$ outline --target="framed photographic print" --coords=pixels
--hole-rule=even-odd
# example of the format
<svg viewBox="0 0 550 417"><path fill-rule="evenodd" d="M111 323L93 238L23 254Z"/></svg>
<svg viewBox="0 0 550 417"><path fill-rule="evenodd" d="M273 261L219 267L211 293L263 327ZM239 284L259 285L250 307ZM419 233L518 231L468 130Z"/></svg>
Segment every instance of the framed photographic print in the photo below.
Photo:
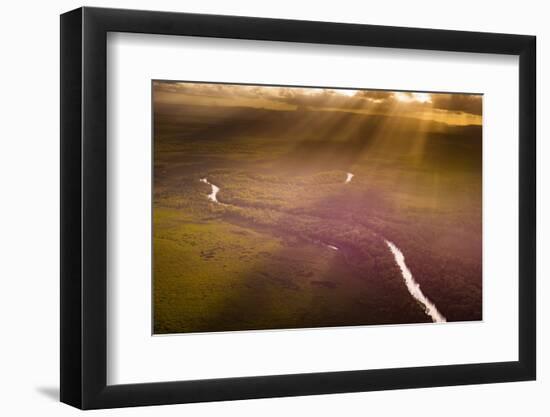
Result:
<svg viewBox="0 0 550 417"><path fill-rule="evenodd" d="M531 380L536 376L535 257L536 235L535 148L535 37L529 36L241 17L92 8L81 8L61 15L61 401L85 409Z"/></svg>

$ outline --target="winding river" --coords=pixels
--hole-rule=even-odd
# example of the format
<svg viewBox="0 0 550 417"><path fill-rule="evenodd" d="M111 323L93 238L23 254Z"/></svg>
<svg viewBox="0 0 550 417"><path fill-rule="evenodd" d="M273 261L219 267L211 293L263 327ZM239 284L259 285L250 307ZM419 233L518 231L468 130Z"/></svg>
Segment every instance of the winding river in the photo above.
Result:
<svg viewBox="0 0 550 417"><path fill-rule="evenodd" d="M212 201L216 203L221 204L217 199L217 195L220 190L221 189L217 186L209 182L208 182L207 178L203 178L199 181L205 183L211 186L212 190L211 194L208 195L207 198Z"/></svg>
<svg viewBox="0 0 550 417"><path fill-rule="evenodd" d="M397 264L401 270L402 275L409 292L423 307L426 314L436 323L446 322L446 318L438 311L436 307L423 293L420 288L420 286L414 279L413 275L406 265L404 256L400 249L393 243L387 240L384 240L392 253Z"/></svg>
<svg viewBox="0 0 550 417"><path fill-rule="evenodd" d="M384 238L385 242L392 254L396 263L399 267L404 281L409 292L414 299L421 304L426 314L431 318L434 323L439 323L446 322L446 318L440 313L436 307L422 292L420 286L415 280L411 272L405 262L405 257L399 248L392 242ZM217 196L220 190L219 187L209 182L207 178L203 178L199 181L211 186L212 192L206 197L213 202L221 205L225 204L218 201ZM355 174L348 173L344 184L350 183ZM325 246L332 250L337 251L341 250L336 246L325 243Z"/></svg>

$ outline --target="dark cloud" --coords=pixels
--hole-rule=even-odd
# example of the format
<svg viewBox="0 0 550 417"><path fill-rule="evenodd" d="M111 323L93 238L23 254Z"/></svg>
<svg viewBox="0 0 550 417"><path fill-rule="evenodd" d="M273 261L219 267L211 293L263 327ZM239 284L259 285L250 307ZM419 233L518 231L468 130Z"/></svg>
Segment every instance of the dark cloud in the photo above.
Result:
<svg viewBox="0 0 550 417"><path fill-rule="evenodd" d="M433 107L443 110L468 113L478 115L482 115L482 96L478 95L462 94L433 94L431 96Z"/></svg>
<svg viewBox="0 0 550 417"><path fill-rule="evenodd" d="M180 93L193 96L234 99L238 106L238 99L262 99L282 103L299 108L309 108L351 110L359 111L363 110L374 111L383 113L398 105L402 105L406 100L408 111L424 111L432 109L477 115L482 115L482 97L478 95L435 93L429 94L429 101L423 102L416 98L417 93L374 90L345 90L321 88L273 87L268 86L198 83L175 82L169 81L158 81L154 83L156 91L170 93ZM402 99L409 96L411 100Z"/></svg>

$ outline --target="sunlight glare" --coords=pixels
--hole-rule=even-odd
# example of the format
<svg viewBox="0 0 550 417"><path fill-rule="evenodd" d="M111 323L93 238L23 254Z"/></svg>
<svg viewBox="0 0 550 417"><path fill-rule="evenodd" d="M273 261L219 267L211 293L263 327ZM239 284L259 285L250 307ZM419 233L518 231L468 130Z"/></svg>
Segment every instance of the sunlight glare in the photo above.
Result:
<svg viewBox="0 0 550 417"><path fill-rule="evenodd" d="M405 102L408 103L413 102L426 103L431 102L431 95L428 93L415 93L399 92L395 92L394 95L395 99L396 99L401 102Z"/></svg>
<svg viewBox="0 0 550 417"><path fill-rule="evenodd" d="M357 92L357 90L335 89L337 90L334 90L336 93L350 97L354 96Z"/></svg>

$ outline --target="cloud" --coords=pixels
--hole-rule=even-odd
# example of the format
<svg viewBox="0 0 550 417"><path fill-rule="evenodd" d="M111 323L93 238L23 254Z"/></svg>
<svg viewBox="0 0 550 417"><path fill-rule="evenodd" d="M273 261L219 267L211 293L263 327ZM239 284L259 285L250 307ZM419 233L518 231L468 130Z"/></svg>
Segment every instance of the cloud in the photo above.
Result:
<svg viewBox="0 0 550 417"><path fill-rule="evenodd" d="M402 112L418 113L423 112L444 111L458 113L463 113L480 116L482 112L482 99L481 95L462 94L397 92L377 90L345 90L325 88L309 88L227 84L204 83L194 83L171 81L154 81L155 91L172 94L182 94L191 100L193 96L201 98L200 102L204 103L204 98L223 99L226 105L254 107L266 107L266 102L284 104L284 109L290 109L309 108L321 110L333 110L363 112L385 114L398 107Z"/></svg>
<svg viewBox="0 0 550 417"><path fill-rule="evenodd" d="M431 95L433 107L443 110L468 113L476 115L482 115L482 95L462 94L433 94Z"/></svg>

